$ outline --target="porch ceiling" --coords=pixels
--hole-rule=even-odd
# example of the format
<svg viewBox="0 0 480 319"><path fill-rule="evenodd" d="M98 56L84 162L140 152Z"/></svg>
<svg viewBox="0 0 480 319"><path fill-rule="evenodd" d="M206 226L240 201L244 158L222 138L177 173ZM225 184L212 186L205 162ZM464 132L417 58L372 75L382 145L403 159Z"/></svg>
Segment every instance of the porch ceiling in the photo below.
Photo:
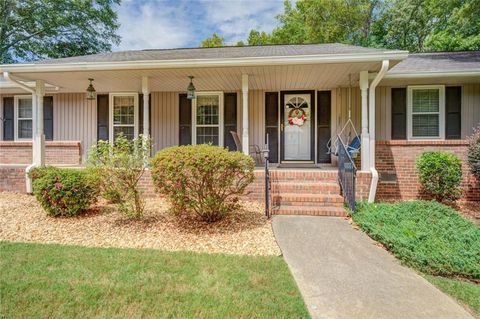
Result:
<svg viewBox="0 0 480 319"><path fill-rule="evenodd" d="M142 76L148 76L150 80L150 91L184 91L189 81L187 76L191 75L195 76L194 83L198 91L211 91L215 90L228 91L241 91L241 76L244 72L249 75L249 90L256 90L316 89L326 89L349 85L349 74L353 85L357 85L359 72L366 70L370 72L377 72L380 68L381 62L359 62L357 63L339 63L265 66L236 67L198 68L140 70L92 71L33 73L11 74L21 80L29 81L42 80L49 84L59 87L58 92L84 92L88 84L88 78L95 78L94 85L98 92L109 92L134 91L141 92L141 82ZM2 87L2 93L15 93L23 91L15 88Z"/></svg>

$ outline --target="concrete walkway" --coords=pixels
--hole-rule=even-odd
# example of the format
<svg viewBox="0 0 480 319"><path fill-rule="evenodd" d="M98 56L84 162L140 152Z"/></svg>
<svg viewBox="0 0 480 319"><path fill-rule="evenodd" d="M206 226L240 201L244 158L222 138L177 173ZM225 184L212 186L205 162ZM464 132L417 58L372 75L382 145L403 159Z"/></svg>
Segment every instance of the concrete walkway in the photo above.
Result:
<svg viewBox="0 0 480 319"><path fill-rule="evenodd" d="M273 220L273 229L284 256L297 283L313 318L396 318L425 318L434 319L474 318L451 298L443 293L409 268L401 266L395 258L383 249L375 245L374 241L361 231L353 229L345 219L328 217L288 216L275 216Z"/></svg>

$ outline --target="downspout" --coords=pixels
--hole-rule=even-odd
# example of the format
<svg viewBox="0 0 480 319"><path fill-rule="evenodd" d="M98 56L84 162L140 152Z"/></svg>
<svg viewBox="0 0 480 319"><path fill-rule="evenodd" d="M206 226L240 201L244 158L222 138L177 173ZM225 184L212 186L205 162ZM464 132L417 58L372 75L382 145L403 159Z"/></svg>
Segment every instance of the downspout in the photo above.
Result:
<svg viewBox="0 0 480 319"><path fill-rule="evenodd" d="M376 141L375 132L375 119L376 115L375 110L375 91L378 84L383 78L387 72L389 67L389 60L382 60L382 66L379 72L373 80L369 88L369 132L370 140L369 146L370 170L372 175L370 188L368 200L369 203L373 203L375 199L379 176L378 178L378 173L375 167L375 139Z"/></svg>
<svg viewBox="0 0 480 319"><path fill-rule="evenodd" d="M9 72L4 71L6 72L3 72L3 76L6 80L14 83L26 91L32 94L32 104L32 109L36 110L36 107L33 107L36 102L36 98L33 97L34 96L36 96L36 90L31 88L24 84L12 78L9 73ZM30 177L29 178L29 173L33 168L37 166L37 165L34 160L33 163L28 166L25 171L26 185L26 189L27 193L33 193L32 181ZM35 131L33 127L32 126L32 131ZM34 124L32 120L32 124L36 125Z"/></svg>

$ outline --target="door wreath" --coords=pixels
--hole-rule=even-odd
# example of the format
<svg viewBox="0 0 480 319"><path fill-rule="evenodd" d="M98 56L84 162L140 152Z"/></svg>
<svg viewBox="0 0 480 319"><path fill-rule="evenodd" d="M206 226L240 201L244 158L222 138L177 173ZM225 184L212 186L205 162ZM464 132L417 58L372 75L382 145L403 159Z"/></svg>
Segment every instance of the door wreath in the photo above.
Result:
<svg viewBox="0 0 480 319"><path fill-rule="evenodd" d="M301 126L304 124L307 119L305 112L302 108L293 108L289 111L288 116L288 122L290 125L294 125Z"/></svg>

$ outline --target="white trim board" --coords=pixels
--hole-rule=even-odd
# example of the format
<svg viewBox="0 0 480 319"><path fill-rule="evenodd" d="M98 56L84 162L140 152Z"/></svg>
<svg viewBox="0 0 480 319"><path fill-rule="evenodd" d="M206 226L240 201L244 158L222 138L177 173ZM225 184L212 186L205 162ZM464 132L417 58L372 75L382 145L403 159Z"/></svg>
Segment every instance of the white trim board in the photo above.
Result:
<svg viewBox="0 0 480 319"><path fill-rule="evenodd" d="M215 95L219 97L219 125L210 125L210 127L219 127L219 146L224 147L224 91L209 91L207 92L195 92L195 99L192 100L192 145L197 145L197 140L196 142L197 136L196 132L197 124L196 116L197 108L197 100L198 96ZM206 125L202 125L202 127L209 127Z"/></svg>
<svg viewBox="0 0 480 319"><path fill-rule="evenodd" d="M445 85L416 85L414 86L408 86L407 89L407 140L441 140L445 139ZM412 113L413 101L413 96L412 92L416 89L439 89L439 113L438 111L439 119L439 136L435 137L428 136L422 137L413 137L412 135L413 131L412 126L412 119L413 111Z"/></svg>
<svg viewBox="0 0 480 319"><path fill-rule="evenodd" d="M109 93L109 140L112 144L114 140L114 133L113 135L114 130L113 119L113 101L114 97L119 96L119 97L132 96L134 97L134 138L137 138L139 133L139 121L138 117L139 99L139 94L135 92L115 92L113 93Z"/></svg>

